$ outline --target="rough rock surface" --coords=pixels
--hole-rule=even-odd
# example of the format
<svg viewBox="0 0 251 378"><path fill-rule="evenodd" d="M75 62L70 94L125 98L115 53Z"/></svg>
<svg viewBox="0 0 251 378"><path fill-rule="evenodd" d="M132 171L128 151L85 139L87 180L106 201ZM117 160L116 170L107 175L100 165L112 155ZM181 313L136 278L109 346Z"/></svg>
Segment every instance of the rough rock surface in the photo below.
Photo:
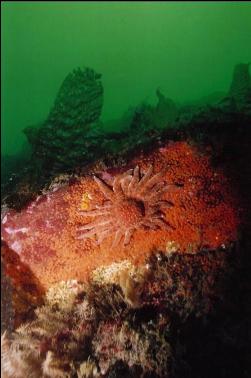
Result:
<svg viewBox="0 0 251 378"><path fill-rule="evenodd" d="M61 188L54 188L46 194L39 196L25 208L19 212L12 210L7 211L2 222L2 237L7 244L20 258L21 262L27 264L34 275L40 282L43 287L48 288L52 284L61 280L74 279L86 279L91 271L99 266L126 259L137 265L143 263L153 250L166 251L170 242L175 242L182 253L196 253L203 248L209 249L226 246L237 238L240 213L239 204L228 180L220 169L216 169L211 166L209 156L200 154L197 149L184 142L172 142L147 154L139 155L132 160L127 167L96 172L96 175L111 185L115 176L138 164L141 172L145 173L151 164L154 168L154 173L163 172L162 179L168 184L175 184L175 190L169 189L163 196L163 200L172 202L173 206L165 210L165 218L172 227L168 229L148 230L140 229L135 232L129 244L122 248L120 244L113 248L109 237L103 241L101 245L97 245L95 235L84 240L78 240L78 227L89 223L91 219L80 214L79 210L85 211L102 205L106 199L91 175L83 177Z"/></svg>
<svg viewBox="0 0 251 378"><path fill-rule="evenodd" d="M45 122L39 128L31 127L27 127L24 131L33 149L33 156L44 165L51 165L50 169L60 166L65 168L74 166L79 159L84 159L88 145L88 133L95 123L97 123L101 114L103 103L103 87L100 79L101 75L88 68L84 70L79 68L68 75L60 88L53 107L50 112Z"/></svg>
<svg viewBox="0 0 251 378"><path fill-rule="evenodd" d="M236 103L238 108L242 111L247 111L250 115L251 113L251 77L249 71L250 64L245 64L241 63L243 64L237 64L234 69L231 86L230 85L229 96L232 97L235 101Z"/></svg>

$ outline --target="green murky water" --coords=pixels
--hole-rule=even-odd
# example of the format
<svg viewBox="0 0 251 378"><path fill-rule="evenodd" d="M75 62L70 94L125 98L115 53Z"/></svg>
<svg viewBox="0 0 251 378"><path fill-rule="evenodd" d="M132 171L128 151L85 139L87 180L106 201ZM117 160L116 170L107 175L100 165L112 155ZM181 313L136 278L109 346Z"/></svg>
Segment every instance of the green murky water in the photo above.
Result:
<svg viewBox="0 0 251 378"><path fill-rule="evenodd" d="M218 92L226 92L229 88L233 67L237 63L250 61L251 53L251 6L250 2L214 3L190 2L186 3L140 2L6 2L2 4L2 154L14 154L20 151L25 140L22 129L30 125L38 124L46 118L62 81L73 68L87 66L102 74L102 80L104 87L104 105L101 119L105 121L118 118L131 106L135 106L143 101L152 103L156 102L155 92L158 87L168 96L178 102L190 102Z"/></svg>

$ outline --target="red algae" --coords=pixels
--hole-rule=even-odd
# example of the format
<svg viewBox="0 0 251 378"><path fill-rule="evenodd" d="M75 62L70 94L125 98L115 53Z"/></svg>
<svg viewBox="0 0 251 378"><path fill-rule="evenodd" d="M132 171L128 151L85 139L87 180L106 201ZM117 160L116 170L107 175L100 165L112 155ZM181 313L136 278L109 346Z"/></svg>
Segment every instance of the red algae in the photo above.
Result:
<svg viewBox="0 0 251 378"><path fill-rule="evenodd" d="M127 259L135 265L142 265L154 250L166 251L167 243L171 241L177 244L181 253L196 253L203 248L216 248L220 246L226 246L237 239L238 228L240 221L239 217L238 200L235 196L228 180L222 171L211 166L209 156L200 154L197 149L184 142L173 142L146 155L139 156L130 161L126 168L117 169L116 174L123 173L129 168L133 168L138 165L142 174L146 173L148 168L152 164L154 173L163 172L163 178L172 188L163 195L162 200L171 202L173 206L164 210L166 218L172 227L165 229L151 230L139 229L135 231L128 245L111 247L112 236L102 242L98 246L95 235L82 241L77 238L77 232L78 228L89 222L89 218L79 214L79 210L90 210L105 203L105 197L92 177L83 177L75 183L40 197L20 212L11 211L6 213L2 222L2 238L11 250L19 256L21 262L27 265L45 289L58 281L70 279L87 280L91 272L98 267ZM99 172L98 177L115 177L111 170L106 172ZM15 275L15 272L8 272L9 275Z"/></svg>

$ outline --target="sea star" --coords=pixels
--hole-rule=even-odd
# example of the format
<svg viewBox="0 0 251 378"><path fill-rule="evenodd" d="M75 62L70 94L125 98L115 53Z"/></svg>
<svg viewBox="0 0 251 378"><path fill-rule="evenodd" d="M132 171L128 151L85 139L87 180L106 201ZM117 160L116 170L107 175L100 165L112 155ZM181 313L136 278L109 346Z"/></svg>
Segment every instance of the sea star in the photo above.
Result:
<svg viewBox="0 0 251 378"><path fill-rule="evenodd" d="M101 206L97 206L93 209L89 211L80 211L81 215L95 218L93 221L78 228L80 232L78 239L85 239L96 235L98 240L98 244L111 235L113 235L113 242L112 247L117 246L123 238L123 246L128 245L134 232L141 228L155 230L161 228L172 228L170 224L165 220L163 210L174 205L169 201L161 200L162 194L169 189L171 185L166 185L162 179L163 175L162 172L153 175L153 166L150 165L146 173L141 178L139 167L137 166L116 177L111 188L109 185L94 175L94 179L105 197L107 201Z"/></svg>

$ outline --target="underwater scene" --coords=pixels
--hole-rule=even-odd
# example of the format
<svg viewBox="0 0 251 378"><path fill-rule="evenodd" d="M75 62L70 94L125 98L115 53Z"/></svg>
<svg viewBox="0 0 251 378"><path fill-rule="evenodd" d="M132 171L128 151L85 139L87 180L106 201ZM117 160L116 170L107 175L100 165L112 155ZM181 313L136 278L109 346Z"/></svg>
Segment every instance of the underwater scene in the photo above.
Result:
<svg viewBox="0 0 251 378"><path fill-rule="evenodd" d="M251 376L251 145L251 2L118 2L49 2L7 1L2 2L1 145L1 378L213 378L247 378Z"/></svg>

